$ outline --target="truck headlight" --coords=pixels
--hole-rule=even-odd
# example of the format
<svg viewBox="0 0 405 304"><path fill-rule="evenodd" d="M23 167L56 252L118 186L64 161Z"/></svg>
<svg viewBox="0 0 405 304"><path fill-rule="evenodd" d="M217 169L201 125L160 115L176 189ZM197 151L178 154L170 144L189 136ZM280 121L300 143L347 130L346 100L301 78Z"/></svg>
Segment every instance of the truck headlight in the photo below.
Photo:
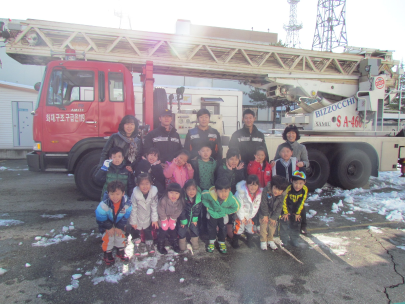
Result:
<svg viewBox="0 0 405 304"><path fill-rule="evenodd" d="M36 151L41 151L41 142L35 142L34 147L33 145L33 150Z"/></svg>

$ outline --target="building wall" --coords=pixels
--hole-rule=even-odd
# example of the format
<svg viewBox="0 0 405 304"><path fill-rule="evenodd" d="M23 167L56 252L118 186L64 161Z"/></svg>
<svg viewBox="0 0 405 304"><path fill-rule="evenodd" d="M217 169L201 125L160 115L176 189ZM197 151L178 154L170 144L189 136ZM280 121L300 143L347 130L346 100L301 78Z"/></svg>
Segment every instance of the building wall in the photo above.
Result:
<svg viewBox="0 0 405 304"><path fill-rule="evenodd" d="M19 90L20 89L3 88L5 87L0 86L0 149L6 149L14 147L13 136L13 129L12 108L12 101L25 101L32 102L34 105L37 98L37 92L33 93Z"/></svg>

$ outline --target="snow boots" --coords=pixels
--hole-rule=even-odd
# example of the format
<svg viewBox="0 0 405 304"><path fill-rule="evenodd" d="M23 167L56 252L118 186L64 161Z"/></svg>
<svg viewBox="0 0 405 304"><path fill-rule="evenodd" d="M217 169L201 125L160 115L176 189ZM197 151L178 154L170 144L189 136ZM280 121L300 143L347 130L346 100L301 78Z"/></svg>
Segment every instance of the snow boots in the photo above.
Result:
<svg viewBox="0 0 405 304"><path fill-rule="evenodd" d="M155 253L155 249L154 246L153 241L147 241L145 242L146 244L146 251L150 254L151 254Z"/></svg>
<svg viewBox="0 0 405 304"><path fill-rule="evenodd" d="M174 239L170 239L170 242L172 246L174 252L175 251L177 253L179 253L181 250L178 243L178 239L176 238Z"/></svg>
<svg viewBox="0 0 405 304"><path fill-rule="evenodd" d="M104 256L103 259L106 265L109 266L114 264L115 262L115 260L112 254L112 252L104 252Z"/></svg>
<svg viewBox="0 0 405 304"><path fill-rule="evenodd" d="M165 240L161 241L163 240L159 240L158 242L157 249L160 254L166 254L168 253L166 249L165 248Z"/></svg>
<svg viewBox="0 0 405 304"><path fill-rule="evenodd" d="M249 233L246 233L247 241L247 245L249 248L253 248L254 247L253 238L253 234Z"/></svg>
<svg viewBox="0 0 405 304"><path fill-rule="evenodd" d="M231 244L234 249L238 249L240 246L238 242L239 242L240 235L236 234L234 234L232 239L232 243Z"/></svg>
<svg viewBox="0 0 405 304"><path fill-rule="evenodd" d="M199 249L199 237L191 237L190 241L192 246L192 248L194 251Z"/></svg>
<svg viewBox="0 0 405 304"><path fill-rule="evenodd" d="M179 249L182 251L186 250L186 238L180 238L179 241Z"/></svg>
<svg viewBox="0 0 405 304"><path fill-rule="evenodd" d="M117 248L117 251L116 256L122 260L120 261L127 262L129 261L129 257L126 255L125 250L124 248Z"/></svg>

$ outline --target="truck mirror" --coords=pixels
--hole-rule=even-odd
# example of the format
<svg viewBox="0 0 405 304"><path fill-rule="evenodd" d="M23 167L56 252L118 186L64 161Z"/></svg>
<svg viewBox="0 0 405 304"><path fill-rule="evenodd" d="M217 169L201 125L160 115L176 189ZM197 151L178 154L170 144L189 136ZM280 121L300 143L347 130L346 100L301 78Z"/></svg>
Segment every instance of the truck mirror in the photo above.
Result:
<svg viewBox="0 0 405 304"><path fill-rule="evenodd" d="M41 82L37 82L36 84L35 82L34 89L39 92L41 86Z"/></svg>

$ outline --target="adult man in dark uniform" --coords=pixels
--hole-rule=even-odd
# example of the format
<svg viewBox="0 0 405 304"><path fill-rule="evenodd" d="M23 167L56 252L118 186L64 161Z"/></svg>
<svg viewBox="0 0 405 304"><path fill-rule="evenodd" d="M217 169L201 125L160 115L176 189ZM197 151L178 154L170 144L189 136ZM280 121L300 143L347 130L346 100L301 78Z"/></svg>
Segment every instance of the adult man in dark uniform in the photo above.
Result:
<svg viewBox="0 0 405 304"><path fill-rule="evenodd" d="M256 153L256 149L261 146L265 148L266 154L266 159L268 162L268 153L264 138L264 134L258 130L254 124L255 120L255 114L251 109L246 109L243 113L243 117L244 127L234 132L229 142L229 148L238 148L241 154L241 159L245 164L246 168L249 162L255 159L254 154Z"/></svg>
<svg viewBox="0 0 405 304"><path fill-rule="evenodd" d="M186 136L184 148L190 151L190 159L193 159L198 156L198 152L203 144L207 144L211 147L212 153L211 157L219 162L222 158L222 149L221 138L219 132L215 129L209 126L210 116L210 112L206 109L200 109L197 113L198 126L194 128L189 130Z"/></svg>
<svg viewBox="0 0 405 304"><path fill-rule="evenodd" d="M159 150L161 163L165 163L167 161L172 161L177 155L177 154L182 148L179 135L176 130L171 124L172 120L172 112L166 108L162 112L159 118L161 125L157 128L148 133L144 138L143 153L147 153L148 150L153 147Z"/></svg>

